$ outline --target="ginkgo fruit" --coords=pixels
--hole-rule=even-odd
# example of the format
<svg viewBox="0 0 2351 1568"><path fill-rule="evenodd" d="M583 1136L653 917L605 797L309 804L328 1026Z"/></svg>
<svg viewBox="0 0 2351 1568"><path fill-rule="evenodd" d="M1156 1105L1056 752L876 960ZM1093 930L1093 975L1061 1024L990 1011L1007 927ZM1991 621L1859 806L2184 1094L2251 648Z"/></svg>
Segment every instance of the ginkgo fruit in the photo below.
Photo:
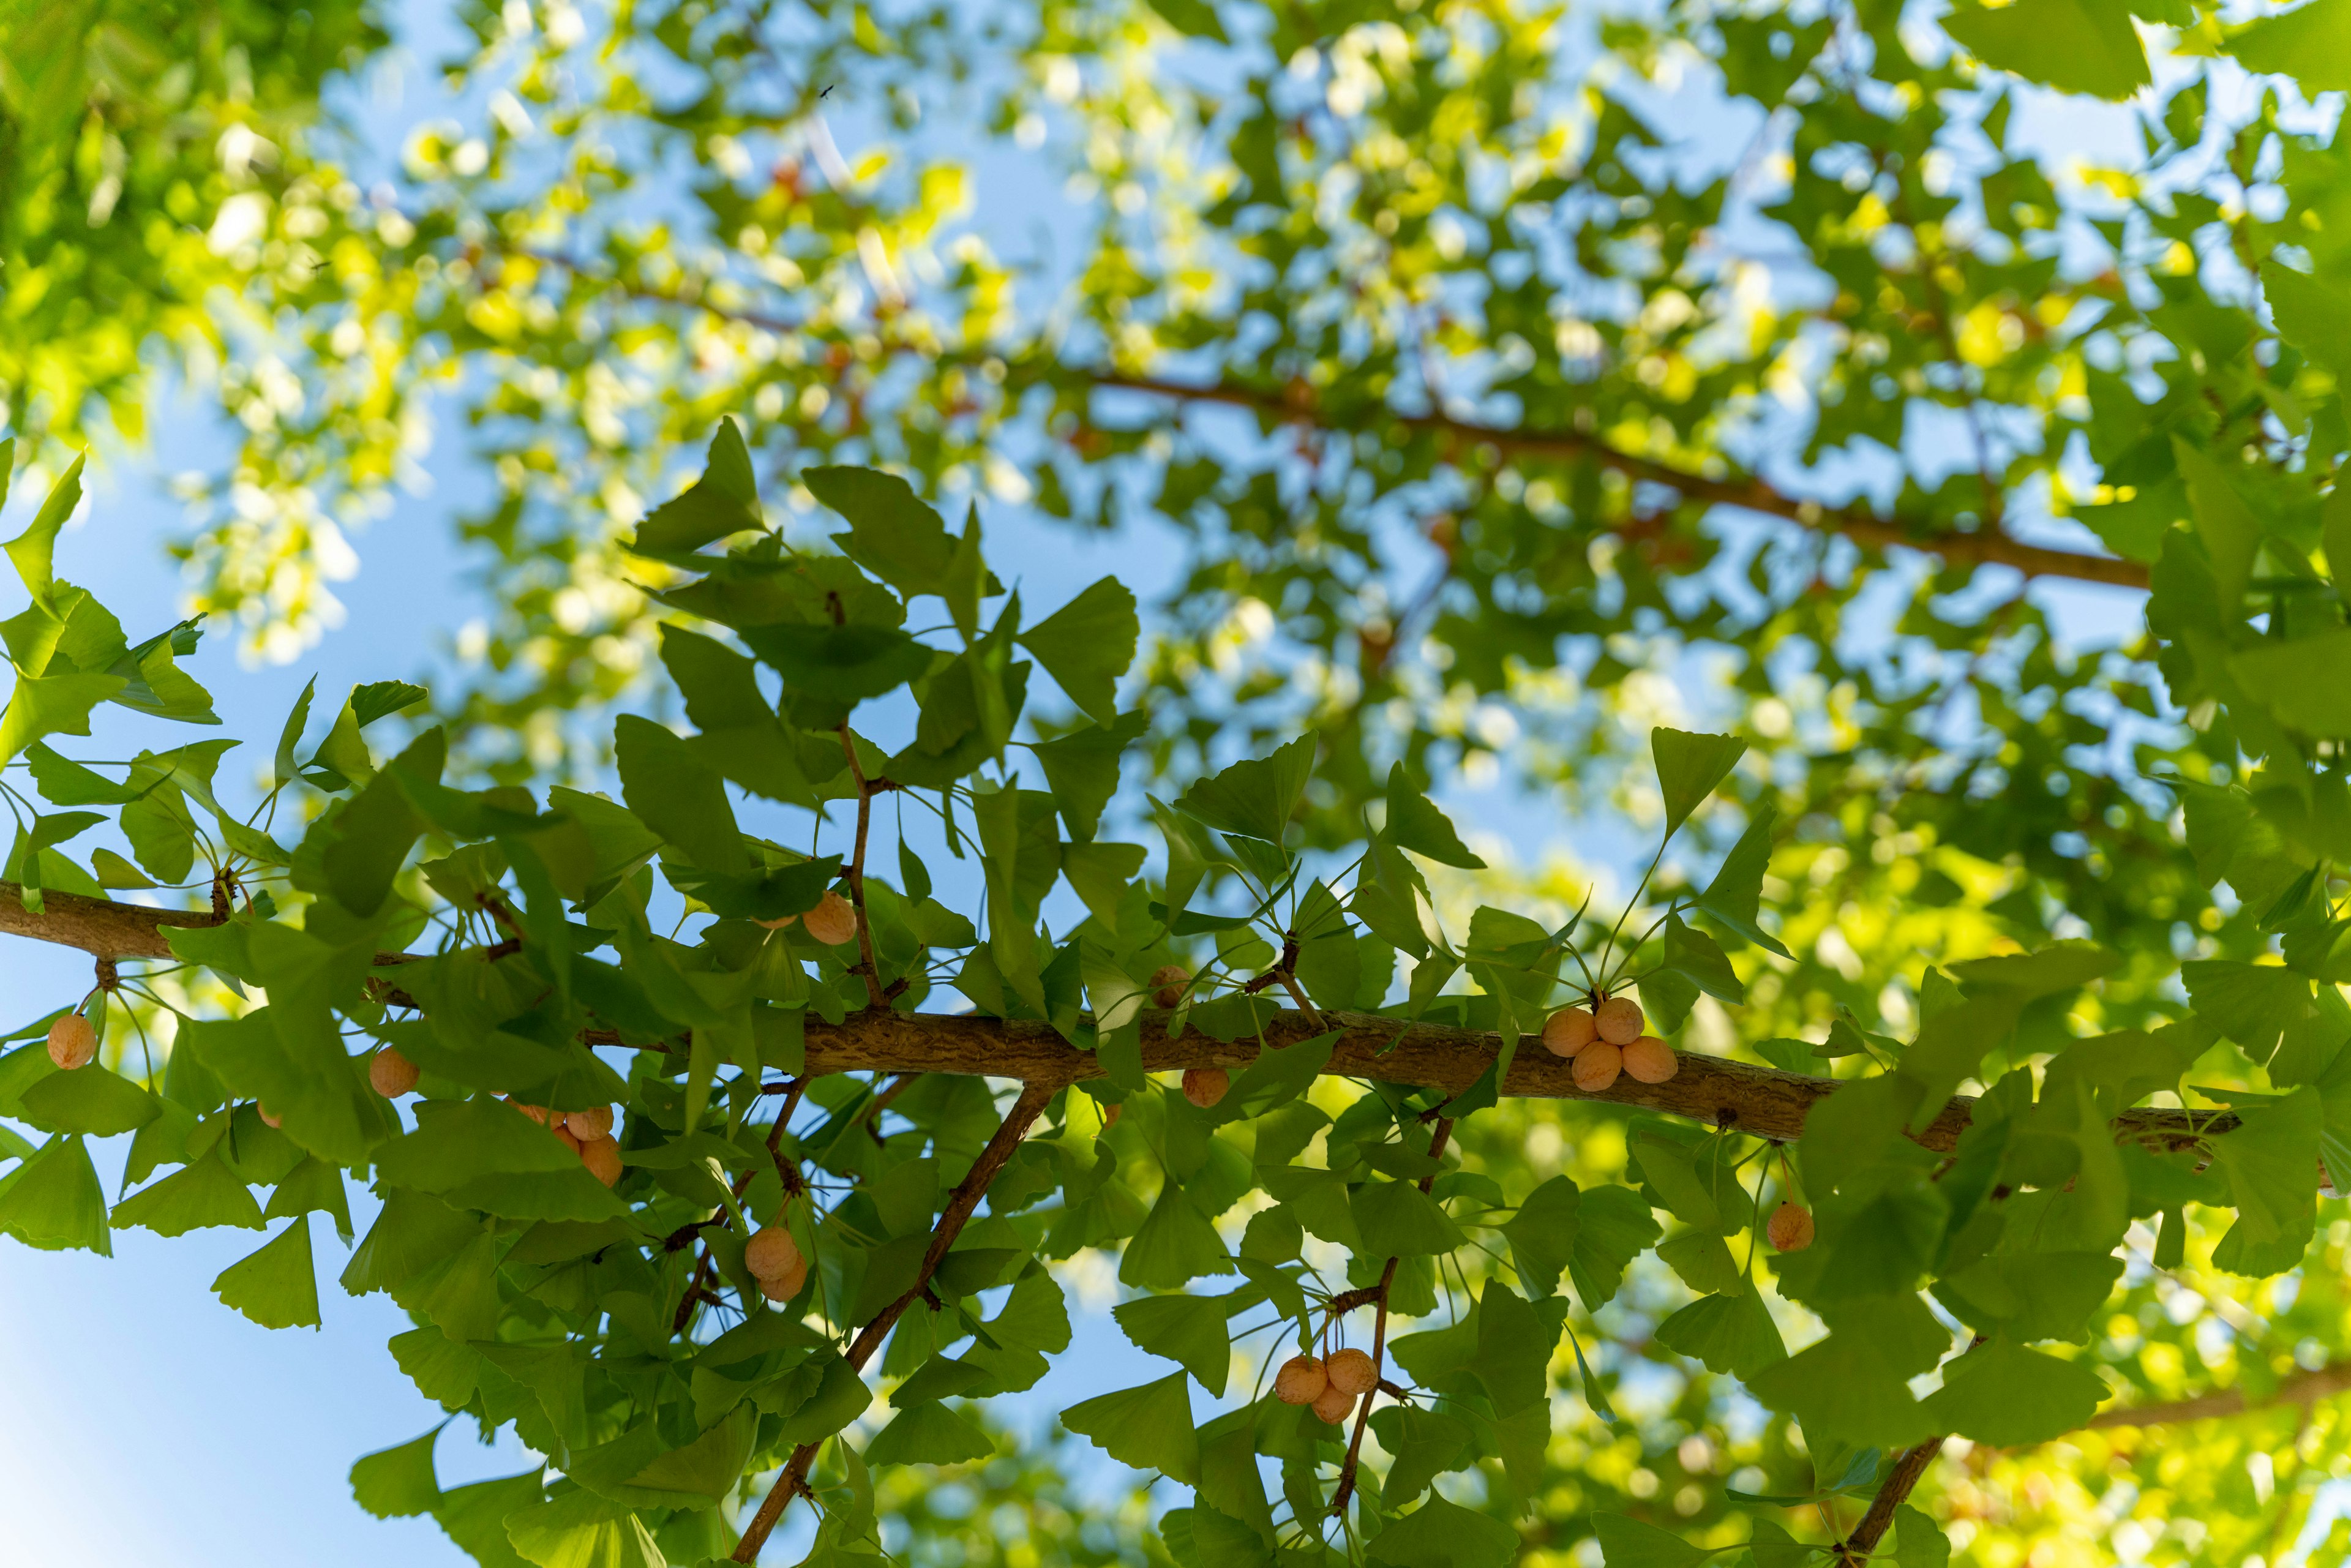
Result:
<svg viewBox="0 0 2351 1568"><path fill-rule="evenodd" d="M99 1044L95 1027L80 1013L69 1012L52 1021L47 1032L47 1051L54 1064L59 1069L73 1070L88 1065L97 1056Z"/></svg>
<svg viewBox="0 0 2351 1568"><path fill-rule="evenodd" d="M1214 1106L1224 1098L1229 1088L1229 1074L1222 1068L1207 1067L1186 1069L1182 1077L1182 1091L1186 1098L1196 1106L1206 1109Z"/></svg>
<svg viewBox="0 0 2351 1568"><path fill-rule="evenodd" d="M395 1047L387 1045L378 1050L371 1058L369 1069L370 1082L377 1093L387 1099L397 1099L413 1091L418 1083L422 1071Z"/></svg>
<svg viewBox="0 0 2351 1568"><path fill-rule="evenodd" d="M1181 1003L1188 990L1192 976L1183 966L1171 964L1160 967L1153 973L1150 983L1155 988L1152 998L1159 1008L1172 1009Z"/></svg>
<svg viewBox="0 0 2351 1568"><path fill-rule="evenodd" d="M1368 1354L1360 1349L1343 1348L1332 1354L1324 1363L1330 1386L1353 1397L1368 1393L1378 1384L1377 1368Z"/></svg>
<svg viewBox="0 0 2351 1568"><path fill-rule="evenodd" d="M1323 1396L1329 1386L1328 1370L1325 1362L1311 1355L1301 1354L1286 1361L1276 1374L1275 1389L1276 1397L1285 1404L1295 1406L1313 1404Z"/></svg>
<svg viewBox="0 0 2351 1568"><path fill-rule="evenodd" d="M1353 1410L1356 1396L1343 1391L1334 1385L1326 1388L1311 1404L1312 1412L1318 1418L1333 1425L1343 1424Z"/></svg>
<svg viewBox="0 0 2351 1568"><path fill-rule="evenodd" d="M1547 1019L1541 1038L1546 1050L1561 1058L1573 1058L1598 1037L1593 1013L1584 1008L1567 1008L1555 1012Z"/></svg>
<svg viewBox="0 0 2351 1568"><path fill-rule="evenodd" d="M1623 1071L1642 1083L1656 1084L1666 1082L1675 1076L1678 1068L1677 1054L1659 1037L1644 1034L1621 1049Z"/></svg>
<svg viewBox="0 0 2351 1568"><path fill-rule="evenodd" d="M549 1112L544 1107L514 1101L509 1098L508 1103L513 1108L532 1120L545 1125L549 1122Z"/></svg>
<svg viewBox="0 0 2351 1568"><path fill-rule="evenodd" d="M617 1183L623 1172L619 1144L610 1134L580 1140L578 1146L582 1165L601 1182L610 1188Z"/></svg>
<svg viewBox="0 0 2351 1568"><path fill-rule="evenodd" d="M1783 1202L1772 1214L1767 1227L1767 1238L1776 1251L1790 1252L1803 1250L1812 1245L1815 1232L1814 1221L1809 1211L1792 1200Z"/></svg>
<svg viewBox="0 0 2351 1568"><path fill-rule="evenodd" d="M1597 1003L1593 1010L1595 1028L1600 1040L1621 1048L1641 1036L1645 1030L1646 1021L1642 1008L1630 998L1619 996L1609 998Z"/></svg>
<svg viewBox="0 0 2351 1568"><path fill-rule="evenodd" d="M614 1123L613 1109L608 1104L564 1113L565 1127L577 1138L584 1142L590 1138L611 1134Z"/></svg>
<svg viewBox="0 0 2351 1568"><path fill-rule="evenodd" d="M772 1276L754 1276L762 1294L769 1300L778 1302L788 1302L799 1295L808 1277L809 1268L806 1260L802 1257L786 1272Z"/></svg>
<svg viewBox="0 0 2351 1568"><path fill-rule="evenodd" d="M785 929L795 924L799 917L796 915L786 915L778 918L770 919L754 918L753 924L771 931Z"/></svg>
<svg viewBox="0 0 2351 1568"><path fill-rule="evenodd" d="M583 1143L565 1126L559 1116L551 1119L549 1124L551 1134L572 1153L579 1154Z"/></svg>
<svg viewBox="0 0 2351 1568"><path fill-rule="evenodd" d="M816 907L807 912L802 918L805 930L814 940L828 946L841 946L853 940L857 932L855 909L849 900L836 891L828 891Z"/></svg>
<svg viewBox="0 0 2351 1568"><path fill-rule="evenodd" d="M778 1223L758 1229L745 1246L745 1265L756 1279L780 1278L803 1265L804 1256L789 1229Z"/></svg>
<svg viewBox="0 0 2351 1568"><path fill-rule="evenodd" d="M1573 1062L1573 1079L1577 1088L1587 1092L1604 1092L1615 1082L1623 1069L1623 1053L1616 1045L1603 1040L1596 1040L1574 1057Z"/></svg>

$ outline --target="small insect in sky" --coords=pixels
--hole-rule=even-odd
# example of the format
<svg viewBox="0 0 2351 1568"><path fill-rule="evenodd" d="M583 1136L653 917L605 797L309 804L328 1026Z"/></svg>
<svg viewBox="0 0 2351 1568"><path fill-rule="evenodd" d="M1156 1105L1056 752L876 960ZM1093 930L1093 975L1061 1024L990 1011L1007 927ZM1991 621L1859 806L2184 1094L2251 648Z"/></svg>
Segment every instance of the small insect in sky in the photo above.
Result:
<svg viewBox="0 0 2351 1568"><path fill-rule="evenodd" d="M820 100L827 97L834 89L834 85L830 85L820 93Z"/></svg>

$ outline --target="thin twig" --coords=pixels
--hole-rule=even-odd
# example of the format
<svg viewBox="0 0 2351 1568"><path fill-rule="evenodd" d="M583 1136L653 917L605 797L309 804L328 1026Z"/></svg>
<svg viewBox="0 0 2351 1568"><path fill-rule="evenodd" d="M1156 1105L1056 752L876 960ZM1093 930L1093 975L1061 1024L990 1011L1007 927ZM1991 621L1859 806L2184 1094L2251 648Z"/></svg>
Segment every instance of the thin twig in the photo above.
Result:
<svg viewBox="0 0 2351 1568"><path fill-rule="evenodd" d="M1372 1406L1380 1386L1364 1395L1356 1411L1353 1429L1336 1484L1330 1513L1343 1519L1354 1488L1360 1459L1360 1451ZM1384 1372L1384 1340L1387 1325L1389 1293L1401 1260L1392 1256L1386 1261L1374 1298L1376 1306L1374 1335L1371 1356L1375 1374ZM1428 1155L1432 1161L1441 1160L1454 1122L1441 1117L1435 1124ZM1416 1184L1424 1194L1430 1192L1436 1173L1434 1168ZM1388 1385L1382 1376L1380 1387Z"/></svg>
<svg viewBox="0 0 2351 1568"><path fill-rule="evenodd" d="M844 1356L851 1367L862 1371L910 1304L925 1294L934 1273L977 1208L990 1184L1016 1151L1024 1134L1059 1091L1050 1083L1026 1083L991 1139L948 1200L936 1225L914 1284L863 1327ZM753 1563L793 1497L806 1489L807 1473L821 1441L799 1445L746 1528L731 1560L738 1563Z"/></svg>
<svg viewBox="0 0 2351 1568"><path fill-rule="evenodd" d="M1867 1560L1893 1521L1896 1511L1907 1498L1947 1439L1938 1434L1899 1454L1888 1477L1853 1531L1834 1550L1839 1565L1856 1564Z"/></svg>

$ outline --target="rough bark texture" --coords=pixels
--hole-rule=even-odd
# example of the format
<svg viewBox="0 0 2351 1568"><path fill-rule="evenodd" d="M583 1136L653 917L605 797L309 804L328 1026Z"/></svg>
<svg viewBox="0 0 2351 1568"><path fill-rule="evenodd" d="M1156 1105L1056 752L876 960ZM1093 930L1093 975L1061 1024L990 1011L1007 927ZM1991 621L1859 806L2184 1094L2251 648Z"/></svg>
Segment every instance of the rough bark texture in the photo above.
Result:
<svg viewBox="0 0 2351 1568"><path fill-rule="evenodd" d="M867 1010L832 1025L813 1018L806 1025L807 1071L819 1073L850 1071L983 1075L1060 1087L1103 1075L1096 1058L1071 1046L1047 1022ZM1552 1056L1532 1038L1524 1041L1500 1087L1505 1095L1588 1100L1634 1105L1783 1142L1800 1137L1809 1108L1841 1087L1836 1081L1685 1052L1673 1080L1651 1086L1625 1076L1602 1092L1577 1089L1569 1061ZM1329 1014L1322 1023L1343 1031L1326 1071L1333 1074L1458 1091L1468 1087L1497 1058L1500 1040L1490 1033L1359 1014ZM0 932L74 946L104 959L169 958L164 927L212 925L216 918L207 911L168 911L50 893L41 915L24 912L16 885L0 882ZM1169 1040L1164 1013L1144 1016L1143 1062L1148 1071L1247 1065L1258 1052L1255 1040L1221 1043L1195 1030ZM2115 1122L2117 1137L2165 1148L2185 1148L2236 1126L2234 1115L2149 1108L2124 1112ZM1917 1141L1932 1151L1949 1152L1970 1120L1973 1099L1955 1096ZM1322 1031L1313 1019L1284 1011L1266 1025L1265 1040L1280 1049ZM619 1044L616 1034L590 1030L590 1043ZM380 967L413 956L384 954Z"/></svg>

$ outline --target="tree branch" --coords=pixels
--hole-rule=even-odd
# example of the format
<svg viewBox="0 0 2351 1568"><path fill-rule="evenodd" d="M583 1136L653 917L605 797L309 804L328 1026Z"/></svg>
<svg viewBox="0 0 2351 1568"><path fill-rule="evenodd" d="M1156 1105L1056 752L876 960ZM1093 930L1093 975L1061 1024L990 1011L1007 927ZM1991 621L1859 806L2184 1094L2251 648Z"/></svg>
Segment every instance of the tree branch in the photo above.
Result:
<svg viewBox="0 0 2351 1568"><path fill-rule="evenodd" d="M1933 1437L1898 1455L1892 1470L1855 1530L1834 1549L1836 1562L1842 1565L1861 1563L1868 1559L1892 1522L1896 1511L1907 1499L1947 1440L1943 1436Z"/></svg>
<svg viewBox="0 0 2351 1568"><path fill-rule="evenodd" d="M926 1292L930 1279L1031 1124L1059 1092L1059 1085L1026 1082L995 1134L948 1200L938 1219L914 1284L863 1327L844 1357L853 1369L862 1371L911 1302ZM731 1558L738 1563L752 1563L794 1495L805 1490L808 1471L822 1440L799 1445L747 1527Z"/></svg>
<svg viewBox="0 0 2351 1568"><path fill-rule="evenodd" d="M2336 1362L2288 1376L2268 1396L2249 1399L2241 1385L2176 1401L2103 1411L2093 1417L2083 1430L2143 1427L2230 1416L2286 1406L2306 1406L2351 1390L2351 1362Z"/></svg>
<svg viewBox="0 0 2351 1568"><path fill-rule="evenodd" d="M812 1075L854 1071L991 1076L1060 1088L1102 1075L1098 1058L1070 1046L1050 1023L967 1015L905 1014L884 1009L861 1011L834 1025L812 1016L805 1021L805 1071ZM1653 1086L1625 1077L1597 1093L1575 1087L1571 1062L1532 1050L1518 1053L1499 1092L1510 1096L1587 1100L1634 1105L1778 1142L1801 1138L1810 1107L1844 1086L1840 1081L1788 1072L1761 1065L1685 1052L1674 1079ZM1458 1092L1470 1086L1499 1052L1499 1038L1492 1033L1354 1013L1325 1013L1320 1021L1286 1009L1266 1020L1261 1038L1279 1050L1333 1028L1342 1031L1325 1072ZM170 957L162 928L214 924L210 915L48 894L52 914L30 916L16 904L15 884L0 883L0 930L117 958ZM1248 1065L1259 1053L1254 1038L1223 1044L1194 1030L1172 1040L1165 1034L1166 1013L1146 1012L1141 1062L1147 1071ZM2194 1147L2239 1125L2232 1113L2143 1108L2125 1111L2112 1123L2117 1138L2170 1151ZM1949 1153L1970 1121L1973 1099L1952 1098L1915 1141L1931 1151ZM580 1037L592 1046L629 1046L614 1030L598 1028ZM383 954L379 967L407 961L415 956Z"/></svg>
<svg viewBox="0 0 2351 1568"><path fill-rule="evenodd" d="M1790 520L1808 528L1840 533L1871 548L1901 547L1939 555L1956 564L2002 564L2030 576L2060 577L2142 590L2148 586L2148 569L2140 561L2042 548L2019 541L1995 527L1971 532L1929 529L1896 518L1881 517L1855 507L1834 507L1788 495L1757 476L1720 477L1695 473L1618 451L1595 437L1571 431L1515 429L1473 423L1439 413L1405 415L1383 405L1364 411L1351 427L1374 431L1382 424L1419 435L1437 435L1515 455L1595 465L1635 480L1673 488L1690 499L1733 507ZM1312 402L1280 392L1223 382L1196 385L1108 371L1088 371L1083 378L1093 385L1178 400L1238 407L1286 423L1328 425Z"/></svg>
<svg viewBox="0 0 2351 1568"><path fill-rule="evenodd" d="M1364 1395L1355 1414L1353 1434L1337 1479L1330 1511L1334 1516L1343 1516L1354 1488L1359 1465L1360 1450L1374 1400L1381 1388L1385 1386L1384 1355L1390 1291L1401 1260L1393 1255L1386 1260L1373 1299L1376 1306L1374 1345L1370 1356L1378 1383ZM1440 1118L1436 1122L1428 1153L1432 1161L1440 1161L1452 1126L1451 1119ZM1425 1195L1431 1190L1436 1174L1434 1168L1416 1184Z"/></svg>

